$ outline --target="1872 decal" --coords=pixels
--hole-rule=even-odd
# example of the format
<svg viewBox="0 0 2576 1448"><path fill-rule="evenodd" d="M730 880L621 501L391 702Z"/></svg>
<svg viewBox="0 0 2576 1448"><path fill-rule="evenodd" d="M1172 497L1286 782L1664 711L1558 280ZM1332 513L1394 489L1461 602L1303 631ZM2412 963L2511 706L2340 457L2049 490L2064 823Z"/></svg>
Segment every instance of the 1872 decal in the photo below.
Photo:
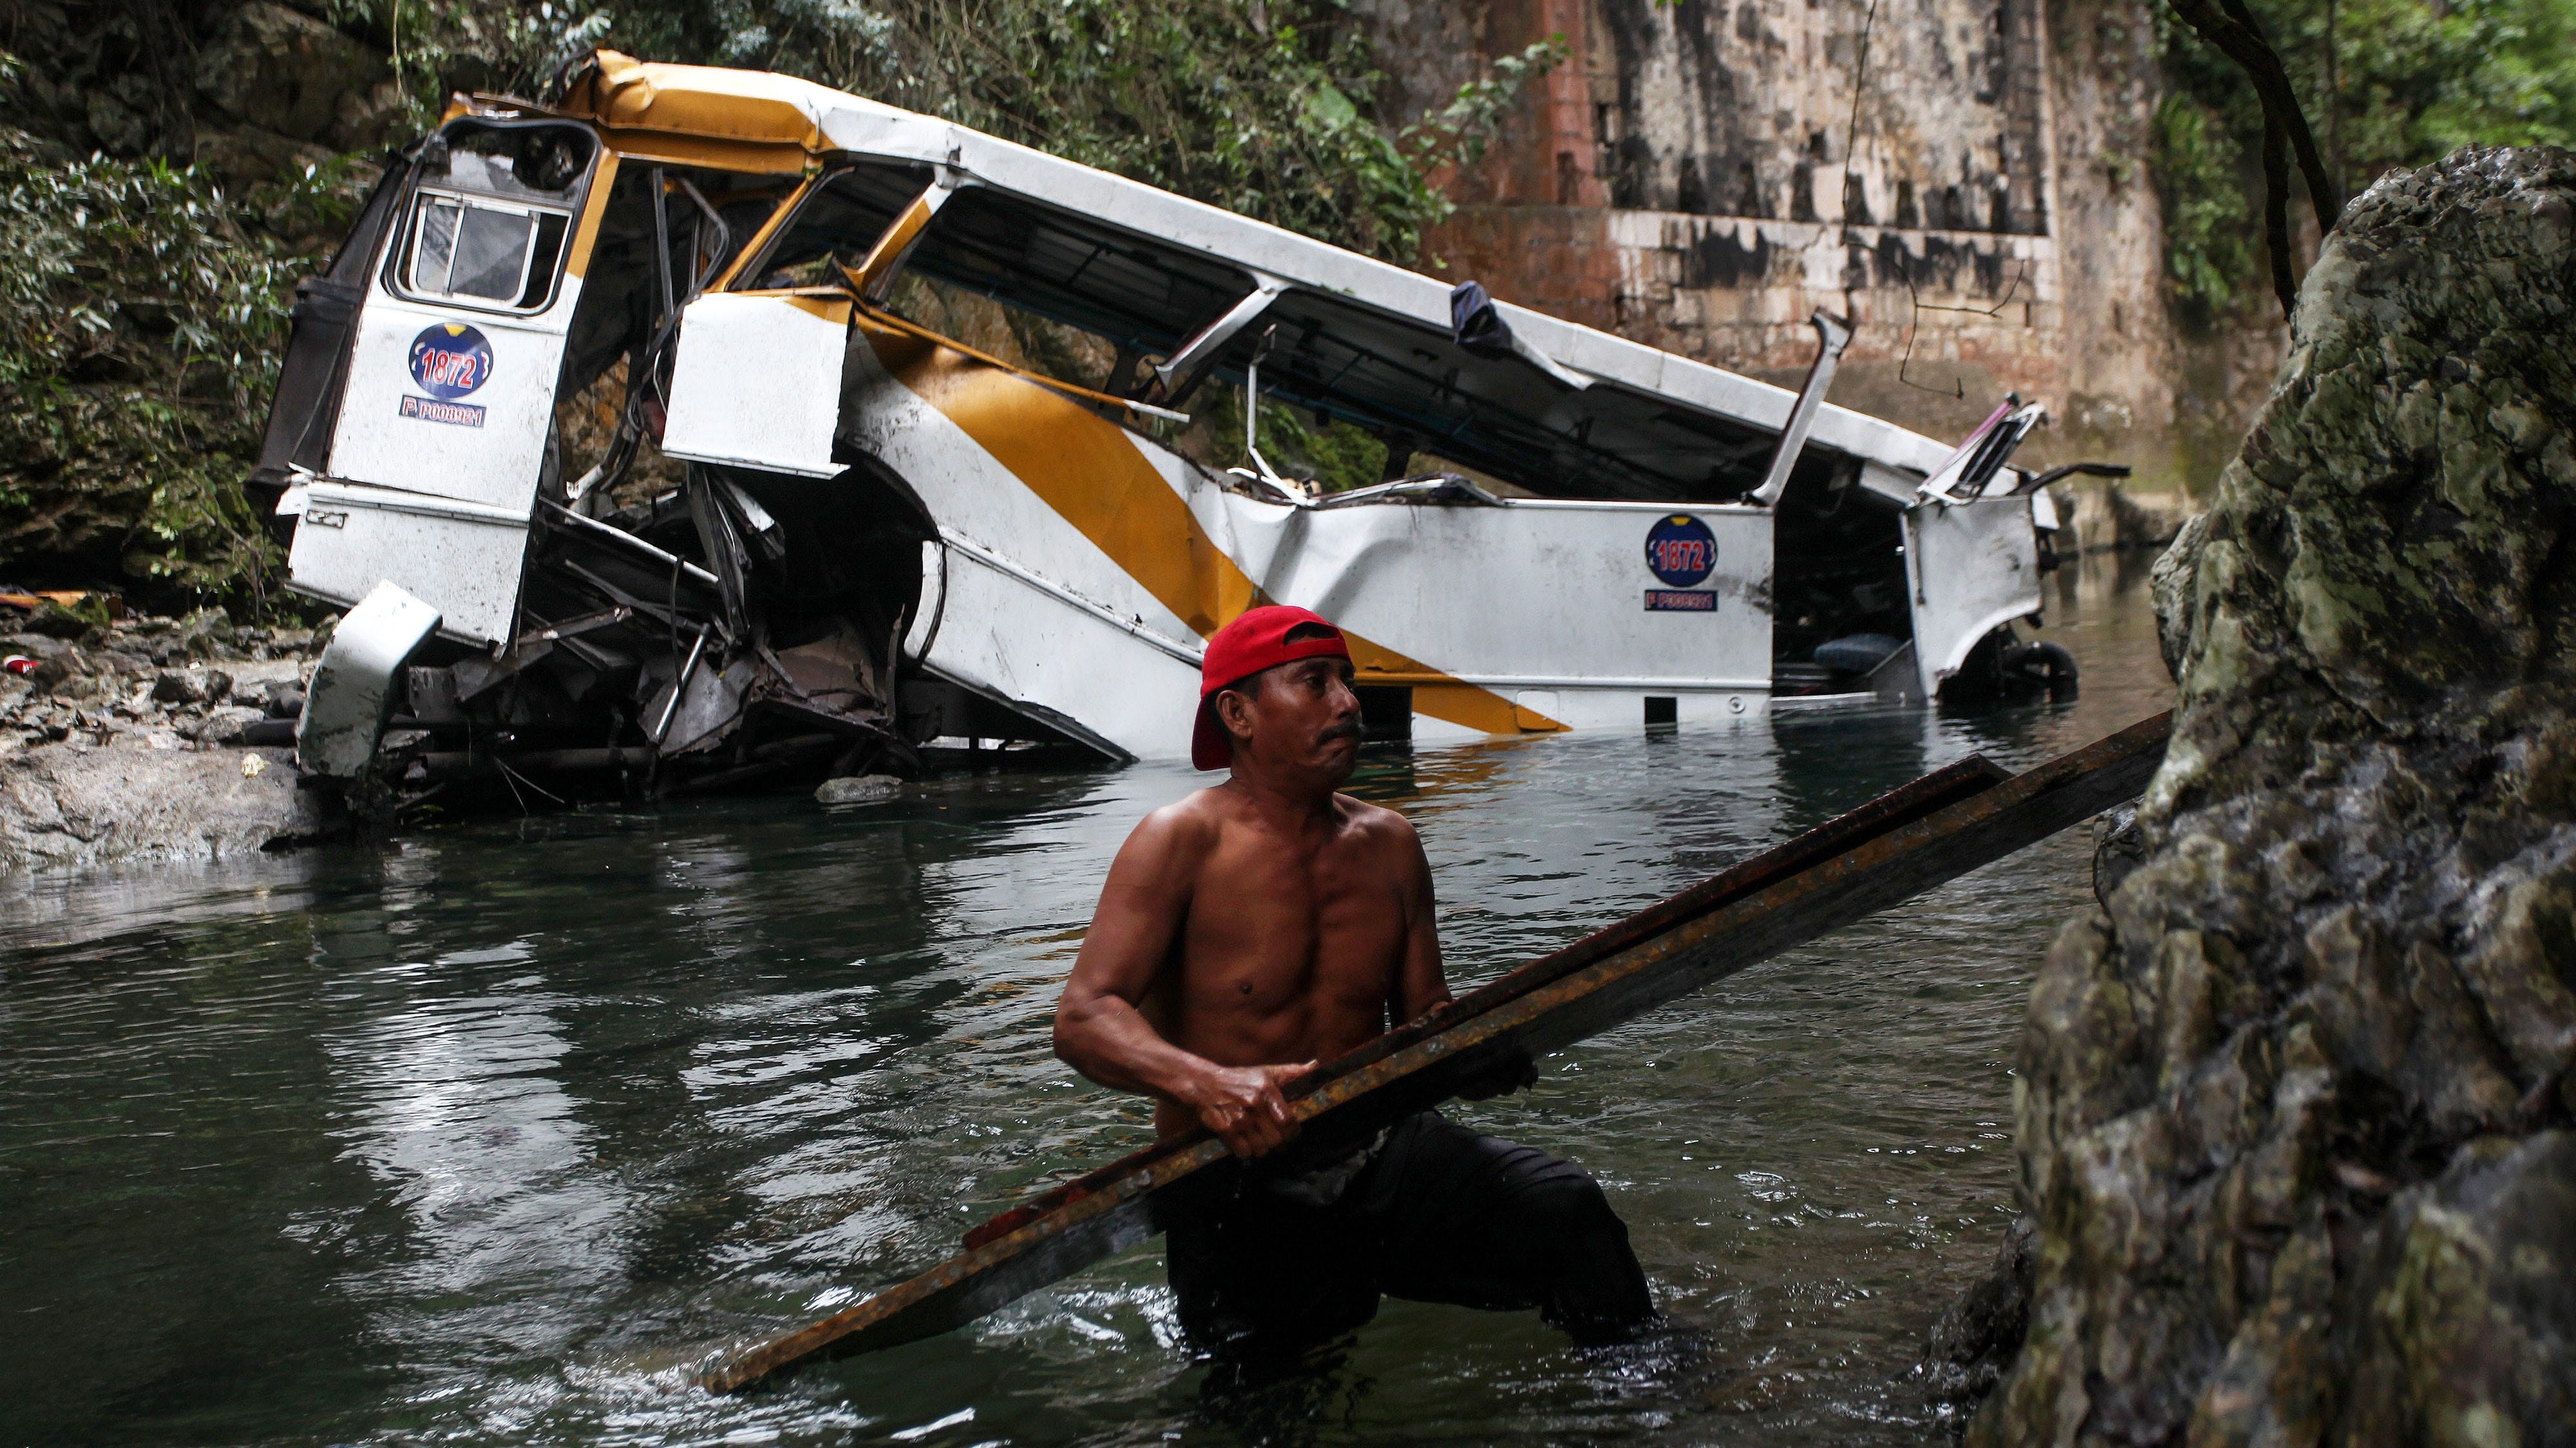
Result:
<svg viewBox="0 0 2576 1448"><path fill-rule="evenodd" d="M1676 588L1687 588L1706 579L1716 566L1717 547L1714 535L1705 523L1689 514L1673 514L1658 520L1650 530L1645 547L1646 564L1659 581Z"/></svg>

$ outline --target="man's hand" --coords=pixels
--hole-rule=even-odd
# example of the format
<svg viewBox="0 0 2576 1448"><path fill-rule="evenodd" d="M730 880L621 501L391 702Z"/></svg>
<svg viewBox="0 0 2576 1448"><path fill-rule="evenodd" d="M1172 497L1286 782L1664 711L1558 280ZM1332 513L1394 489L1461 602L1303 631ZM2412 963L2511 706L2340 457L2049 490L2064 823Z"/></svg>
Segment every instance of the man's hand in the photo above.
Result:
<svg viewBox="0 0 2576 1448"><path fill-rule="evenodd" d="M1537 1079L1536 1063L1528 1056L1517 1052L1492 1063L1457 1088L1458 1098L1469 1101L1488 1100L1534 1086Z"/></svg>
<svg viewBox="0 0 2576 1448"><path fill-rule="evenodd" d="M1235 1156L1247 1159L1260 1157L1281 1147L1296 1136L1299 1129L1281 1089L1314 1068L1315 1061L1296 1064L1233 1068L1213 1066L1190 1083L1181 1099L1195 1111L1201 1123L1220 1138Z"/></svg>

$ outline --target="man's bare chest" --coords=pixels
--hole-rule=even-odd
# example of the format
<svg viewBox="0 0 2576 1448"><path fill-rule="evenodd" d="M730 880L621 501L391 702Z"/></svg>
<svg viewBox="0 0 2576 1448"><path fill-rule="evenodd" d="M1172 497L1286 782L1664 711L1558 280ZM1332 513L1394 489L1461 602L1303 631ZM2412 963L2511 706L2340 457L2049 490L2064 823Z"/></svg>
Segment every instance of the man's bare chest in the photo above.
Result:
<svg viewBox="0 0 2576 1448"><path fill-rule="evenodd" d="M1405 929L1402 897L1394 882L1354 859L1277 863L1270 868L1208 870L1195 888L1181 940L1185 995L1262 1008L1322 997L1381 1002L1400 967Z"/></svg>

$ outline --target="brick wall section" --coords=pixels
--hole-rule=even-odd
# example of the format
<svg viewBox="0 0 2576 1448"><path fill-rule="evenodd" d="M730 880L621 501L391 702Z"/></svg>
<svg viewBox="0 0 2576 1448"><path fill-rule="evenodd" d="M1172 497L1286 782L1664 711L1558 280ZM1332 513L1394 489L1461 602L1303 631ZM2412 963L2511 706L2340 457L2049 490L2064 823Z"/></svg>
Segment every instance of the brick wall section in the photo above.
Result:
<svg viewBox="0 0 2576 1448"><path fill-rule="evenodd" d="M1833 399L1944 437L1964 433L2010 390L2048 402L2059 423L2024 449L2028 461L2108 456L2140 465L2150 484L2170 467L2177 351L2163 297L2161 219L2145 160L2157 88L2150 0L1884 0L1862 61L1863 0L1353 0L1390 62L1380 107L1400 122L1442 103L1491 60L1553 33L1573 46L1473 172L1450 181L1458 212L1426 235L1422 265L1442 277L1477 279L1502 298L1738 370L1794 385L1814 355L1808 315L1820 306L1859 324Z"/></svg>
<svg viewBox="0 0 2576 1448"><path fill-rule="evenodd" d="M1564 207L1464 207L1436 230L1426 248L1426 266L1442 277L1478 279L1507 300L1741 371L1778 378L1800 376L1813 357L1816 335L1806 319L1820 307L1861 326L1851 359L1865 371L1881 362L1891 372L1902 361L1910 327L1916 332L1907 379L1928 387L1971 372L1988 392L2048 396L2068 375L2055 343L2060 329L2056 243L2047 237ZM1872 409L1891 416L1910 407L1936 428L1970 405L1945 384L1928 409L1899 399Z"/></svg>

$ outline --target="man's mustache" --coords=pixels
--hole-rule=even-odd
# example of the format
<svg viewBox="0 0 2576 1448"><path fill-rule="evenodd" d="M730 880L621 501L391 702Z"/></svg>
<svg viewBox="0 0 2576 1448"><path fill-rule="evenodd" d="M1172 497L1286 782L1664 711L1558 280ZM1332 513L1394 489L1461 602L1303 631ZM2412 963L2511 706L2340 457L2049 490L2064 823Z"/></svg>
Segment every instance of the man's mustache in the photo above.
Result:
<svg viewBox="0 0 2576 1448"><path fill-rule="evenodd" d="M1357 741L1363 737L1363 730L1358 721L1350 721L1329 727L1319 735L1319 742L1326 742L1346 738Z"/></svg>

